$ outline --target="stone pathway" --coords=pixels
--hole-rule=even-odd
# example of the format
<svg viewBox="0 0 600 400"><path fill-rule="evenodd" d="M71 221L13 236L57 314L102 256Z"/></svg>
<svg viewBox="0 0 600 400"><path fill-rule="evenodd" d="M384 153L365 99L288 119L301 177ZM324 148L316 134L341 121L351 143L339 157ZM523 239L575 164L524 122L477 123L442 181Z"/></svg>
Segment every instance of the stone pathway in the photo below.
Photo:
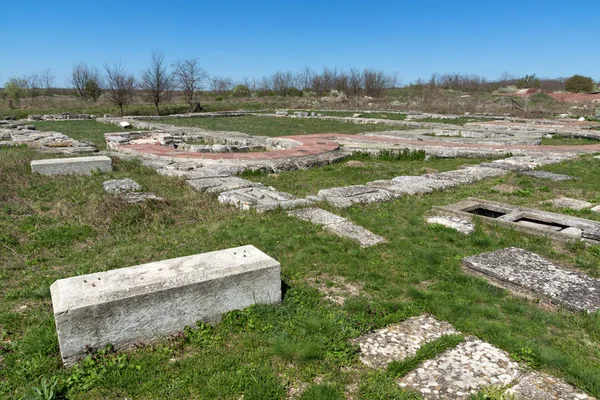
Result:
<svg viewBox="0 0 600 400"><path fill-rule="evenodd" d="M536 371L532 371L524 375L517 384L507 390L507 393L514 396L518 400L593 400L594 398L588 395L571 385L559 379L545 373Z"/></svg>
<svg viewBox="0 0 600 400"><path fill-rule="evenodd" d="M489 344L471 336L466 338L464 342L454 348L443 353L431 360L426 361L416 369L399 380L399 386L417 391L425 399L467 399L484 387L493 385L502 386L509 385L521 375L518 363L512 360L507 353Z"/></svg>
<svg viewBox="0 0 600 400"><path fill-rule="evenodd" d="M400 361L406 358L416 355L418 349L425 344L433 341L445 335L460 334L451 324L444 321L439 321L429 314L419 316L410 318L399 324L391 325L385 328L364 335L356 339L351 342L360 346L360 358L363 363L373 368L385 368L391 361Z"/></svg>
<svg viewBox="0 0 600 400"><path fill-rule="evenodd" d="M584 311L593 312L600 309L600 281L581 273L565 269L555 265L536 254L519 248L512 247L480 254L463 259L463 265L470 270L487 278L494 284L521 293L531 296L547 298L552 302L574 311Z"/></svg>
<svg viewBox="0 0 600 400"><path fill-rule="evenodd" d="M554 181L562 181L575 179L574 177L567 175L561 174L557 174L545 171L525 171L520 173L523 175L539 178L542 179L548 179Z"/></svg>
<svg viewBox="0 0 600 400"><path fill-rule="evenodd" d="M400 387L414 390L425 399L438 400L470 399L472 395L489 386L508 387L505 393L514 396L516 400L589 400L593 398L562 380L538 371L531 371L510 358L509 354L502 350L473 336L468 336L465 341L429 360L424 361L415 369L398 380ZM371 368L386 368L391 361L401 361L416 354L420 347L445 335L461 334L448 322L438 320L427 313L361 336L350 341L360 347L360 360Z"/></svg>
<svg viewBox="0 0 600 400"><path fill-rule="evenodd" d="M326 230L339 236L358 241L362 247L369 247L386 241L383 237L376 235L362 227L356 225L344 218L322 209L318 208L305 208L288 212L288 215L293 216L302 220L310 222L323 227Z"/></svg>

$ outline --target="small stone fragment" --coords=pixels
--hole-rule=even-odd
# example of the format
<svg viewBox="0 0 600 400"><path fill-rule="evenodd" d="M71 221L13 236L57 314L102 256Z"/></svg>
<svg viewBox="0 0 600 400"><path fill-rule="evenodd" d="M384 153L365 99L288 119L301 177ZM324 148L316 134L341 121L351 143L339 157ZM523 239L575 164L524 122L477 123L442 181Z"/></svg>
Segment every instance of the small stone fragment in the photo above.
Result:
<svg viewBox="0 0 600 400"><path fill-rule="evenodd" d="M593 204L586 201L575 199L563 197L555 199L551 202L554 207L561 208L568 208L576 210L580 210L592 207Z"/></svg>
<svg viewBox="0 0 600 400"><path fill-rule="evenodd" d="M471 222L457 218L452 217L440 216L436 216L432 217L428 217L426 221L430 224L438 224L455 230L466 235L468 235L474 232L475 228Z"/></svg>
<svg viewBox="0 0 600 400"><path fill-rule="evenodd" d="M137 192L142 190L141 185L129 178L119 180L111 180L103 182L103 187L106 192L113 194L123 193L130 192Z"/></svg>

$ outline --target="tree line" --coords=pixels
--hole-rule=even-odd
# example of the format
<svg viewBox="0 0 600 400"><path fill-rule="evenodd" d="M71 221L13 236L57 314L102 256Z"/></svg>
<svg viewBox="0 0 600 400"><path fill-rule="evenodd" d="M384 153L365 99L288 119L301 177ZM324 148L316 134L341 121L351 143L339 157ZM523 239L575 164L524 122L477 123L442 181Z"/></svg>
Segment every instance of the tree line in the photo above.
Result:
<svg viewBox="0 0 600 400"><path fill-rule="evenodd" d="M87 101L95 102L102 98L119 108L121 115L125 106L132 103L136 94L154 106L158 116L161 104L170 99L175 92L183 98L192 112L201 110L199 94L210 90L218 99L227 96L237 97L260 96L302 96L306 93L326 95L333 91L351 96L381 97L389 89L400 86L397 75L371 68L346 70L326 67L320 72L307 67L295 73L288 71L279 71L259 79L243 79L240 83L223 76L209 76L196 59L177 60L169 65L163 53L156 52L151 54L149 66L136 75L126 70L122 63L104 64L100 69L81 62L74 65L67 83L77 96ZM590 92L597 88L591 78L578 75L568 78L542 79L533 74L520 77L506 73L496 80L489 80L482 76L461 74L433 74L428 81L418 80L408 86L426 86L434 88L467 92L482 92L514 88L518 89L529 88L554 91ZM26 97L33 98L43 95L52 96L55 78L48 69L40 73L11 78L4 84L4 95L18 103L20 98Z"/></svg>

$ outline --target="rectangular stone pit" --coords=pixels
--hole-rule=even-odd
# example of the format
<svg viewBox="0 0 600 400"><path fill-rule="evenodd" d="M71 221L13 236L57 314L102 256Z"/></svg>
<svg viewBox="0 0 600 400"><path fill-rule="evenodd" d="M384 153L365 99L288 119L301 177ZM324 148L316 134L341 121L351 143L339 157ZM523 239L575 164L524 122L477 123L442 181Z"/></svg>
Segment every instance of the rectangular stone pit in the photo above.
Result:
<svg viewBox="0 0 600 400"><path fill-rule="evenodd" d="M482 222L491 222L528 233L547 236L551 238L564 241L573 240L580 240L594 244L600 244L600 222L576 217L506 204L494 202L473 198L469 198L454 204L442 207L434 207L433 211L438 215L448 215L468 220L472 220L474 216L478 216Z"/></svg>
<svg viewBox="0 0 600 400"><path fill-rule="evenodd" d="M137 343L148 343L183 330L185 326L192 326L198 321L213 323L220 321L222 314L234 310L243 309L251 305L278 303L281 299L280 263L251 245L172 259L119 269L58 280L51 285L51 292L55 320L62 359L65 365L70 365L85 355L88 348L96 349L111 344L117 349L123 349Z"/></svg>
<svg viewBox="0 0 600 400"><path fill-rule="evenodd" d="M59 158L55 159L35 160L31 161L31 169L33 173L37 173L45 175L67 175L71 174L76 175L91 175L92 171L96 170L100 172L112 172L112 160L106 156L93 156L91 157Z"/></svg>

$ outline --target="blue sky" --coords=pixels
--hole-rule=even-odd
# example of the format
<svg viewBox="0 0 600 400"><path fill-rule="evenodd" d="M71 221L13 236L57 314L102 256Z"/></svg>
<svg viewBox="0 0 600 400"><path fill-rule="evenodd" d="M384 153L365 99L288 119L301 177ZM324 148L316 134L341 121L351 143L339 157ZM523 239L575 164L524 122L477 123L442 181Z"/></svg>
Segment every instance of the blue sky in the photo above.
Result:
<svg viewBox="0 0 600 400"><path fill-rule="evenodd" d="M147 65L152 51L162 51L169 61L181 58L198 58L206 71L212 75L228 76L237 80L267 75L279 70L299 71L304 65L319 70L325 66L341 68L372 67L399 74L404 84L437 73L455 72L481 75L494 79L506 71L519 75L534 73L543 77L569 76L578 73L600 80L600 0L543 0L369 1L201 1L127 1L48 1L21 1L4 1L0 23L0 85L12 76L34 73L50 68L62 86L73 65L81 61L100 67L105 63L122 62L129 71L137 73Z"/></svg>

